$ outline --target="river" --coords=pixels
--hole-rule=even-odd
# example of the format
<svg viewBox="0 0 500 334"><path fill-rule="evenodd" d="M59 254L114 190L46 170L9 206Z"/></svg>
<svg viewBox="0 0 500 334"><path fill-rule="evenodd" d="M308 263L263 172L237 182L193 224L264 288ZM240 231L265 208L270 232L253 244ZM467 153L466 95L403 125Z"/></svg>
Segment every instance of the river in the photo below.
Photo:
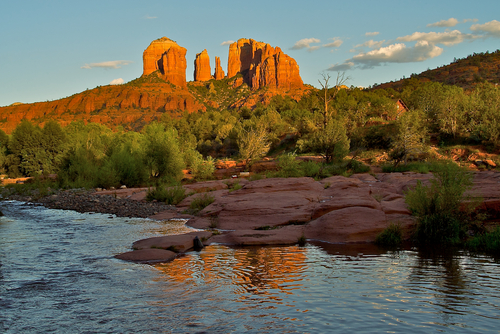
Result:
<svg viewBox="0 0 500 334"><path fill-rule="evenodd" d="M207 247L199 252L191 252L169 263L152 266L125 262L112 258L116 254L128 251L133 241L147 237L186 232L183 222L158 222L145 219L120 218L103 214L82 214L71 211L54 210L18 202L0 202L0 209L5 215L0 220L0 333L226 333L230 332L269 333L352 333L373 332L414 333L445 332L498 332L500 328L500 262L488 256L470 256L457 250L426 252L417 250L385 251L371 245L350 246L309 243L305 246L232 248L221 245Z"/></svg>

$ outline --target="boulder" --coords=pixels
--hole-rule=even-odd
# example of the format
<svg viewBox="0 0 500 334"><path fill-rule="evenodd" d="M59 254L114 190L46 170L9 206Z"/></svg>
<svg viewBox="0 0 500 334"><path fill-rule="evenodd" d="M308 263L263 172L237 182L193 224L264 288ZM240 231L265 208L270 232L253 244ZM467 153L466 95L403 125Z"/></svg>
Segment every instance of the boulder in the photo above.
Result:
<svg viewBox="0 0 500 334"><path fill-rule="evenodd" d="M127 261L135 262L140 263L150 263L167 262L172 260L176 258L177 254L175 252L163 249L142 249L140 250L136 250L120 254L115 256L115 258Z"/></svg>
<svg viewBox="0 0 500 334"><path fill-rule="evenodd" d="M211 79L212 79L211 72L210 63L210 59L206 49L200 53L196 54L196 58L194 62L194 81L207 81Z"/></svg>
<svg viewBox="0 0 500 334"><path fill-rule="evenodd" d="M150 249L167 249L176 252L185 252L193 248L194 244L193 241L196 236L201 240L207 239L212 236L212 233L208 231L197 231L189 233L178 235L173 235L149 238L140 240L133 243L133 247L135 250Z"/></svg>

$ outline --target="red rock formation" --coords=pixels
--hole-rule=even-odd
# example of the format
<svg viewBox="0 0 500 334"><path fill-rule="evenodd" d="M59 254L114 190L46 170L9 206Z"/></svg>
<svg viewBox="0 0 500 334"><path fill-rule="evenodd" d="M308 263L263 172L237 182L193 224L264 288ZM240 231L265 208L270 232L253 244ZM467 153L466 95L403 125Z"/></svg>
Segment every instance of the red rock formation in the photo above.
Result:
<svg viewBox="0 0 500 334"><path fill-rule="evenodd" d="M196 55L196 58L194 64L194 81L207 81L211 79L212 79L211 72L210 63L210 59L206 49Z"/></svg>
<svg viewBox="0 0 500 334"><path fill-rule="evenodd" d="M187 50L184 48L179 46L176 42L171 40L166 37L161 38L153 41L143 53L143 76L152 73L157 70L161 71L162 78L178 86L186 87L186 69L187 65L185 56Z"/></svg>
<svg viewBox="0 0 500 334"><path fill-rule="evenodd" d="M214 76L215 80L220 80L225 78L225 74L220 64L220 59L219 57L215 57L215 63L216 61L215 70Z"/></svg>
<svg viewBox="0 0 500 334"><path fill-rule="evenodd" d="M252 89L258 89L264 87L269 87L281 89L303 88L303 83L299 73L299 68L295 60L282 52L279 47L273 48L268 44L250 39L241 39L236 42L231 44L229 49L228 68L228 77L232 77L239 73L244 74L244 82L248 84Z"/></svg>

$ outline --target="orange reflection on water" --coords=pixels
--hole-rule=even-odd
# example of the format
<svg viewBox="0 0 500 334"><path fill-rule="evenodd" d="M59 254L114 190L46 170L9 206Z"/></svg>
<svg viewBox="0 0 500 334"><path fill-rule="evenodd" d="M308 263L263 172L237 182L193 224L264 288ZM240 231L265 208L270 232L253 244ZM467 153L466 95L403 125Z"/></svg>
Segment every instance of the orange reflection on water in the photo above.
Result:
<svg viewBox="0 0 500 334"><path fill-rule="evenodd" d="M178 282L188 282L194 284L202 284L214 286L224 285L231 288L237 294L245 293L260 294L266 294L268 298L279 298L268 294L275 289L282 293L292 294L292 290L302 287L302 272L307 268L306 257L306 249L298 246L280 247L231 248L220 245L212 245L199 252L191 252L169 263L155 265L156 268L164 273L166 278Z"/></svg>

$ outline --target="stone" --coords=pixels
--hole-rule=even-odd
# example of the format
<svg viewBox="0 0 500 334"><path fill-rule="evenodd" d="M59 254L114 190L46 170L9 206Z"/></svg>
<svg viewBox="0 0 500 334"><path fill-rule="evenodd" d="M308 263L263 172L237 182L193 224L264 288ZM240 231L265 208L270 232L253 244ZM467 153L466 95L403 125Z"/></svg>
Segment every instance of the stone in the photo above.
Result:
<svg viewBox="0 0 500 334"><path fill-rule="evenodd" d="M196 54L196 58L194 62L194 81L207 81L211 79L212 79L211 72L210 63L210 59L206 49L200 53Z"/></svg>
<svg viewBox="0 0 500 334"><path fill-rule="evenodd" d="M222 68L221 66L220 59L219 57L215 57L215 71L214 76L215 80L220 80L225 78L225 73Z"/></svg>
<svg viewBox="0 0 500 334"><path fill-rule="evenodd" d="M185 55L186 57L186 49L180 46L174 41L166 37L161 38L153 41L143 53L143 76L147 75L159 70L163 79L175 85L183 87L187 87L186 78L186 71L187 65Z"/></svg>
<svg viewBox="0 0 500 334"><path fill-rule="evenodd" d="M198 231L179 235L173 235L149 238L140 240L133 243L133 248L137 250L154 248L157 249L167 249L176 252L186 252L194 247L193 239L197 236L202 240L207 239L212 236L212 233L207 231Z"/></svg>
<svg viewBox="0 0 500 334"><path fill-rule="evenodd" d="M176 258L177 254L175 252L163 249L153 249L149 248L151 249L146 249L136 250L116 255L114 257L122 260L140 263L152 263L167 262L172 260Z"/></svg>
<svg viewBox="0 0 500 334"><path fill-rule="evenodd" d="M228 71L227 76L230 78L240 73L244 75L243 80L246 83L254 90L264 87L268 87L287 90L295 88L303 88L303 82L299 73L299 68L295 60L282 52L279 47L273 48L268 44L250 39L241 39L233 43L229 46Z"/></svg>

